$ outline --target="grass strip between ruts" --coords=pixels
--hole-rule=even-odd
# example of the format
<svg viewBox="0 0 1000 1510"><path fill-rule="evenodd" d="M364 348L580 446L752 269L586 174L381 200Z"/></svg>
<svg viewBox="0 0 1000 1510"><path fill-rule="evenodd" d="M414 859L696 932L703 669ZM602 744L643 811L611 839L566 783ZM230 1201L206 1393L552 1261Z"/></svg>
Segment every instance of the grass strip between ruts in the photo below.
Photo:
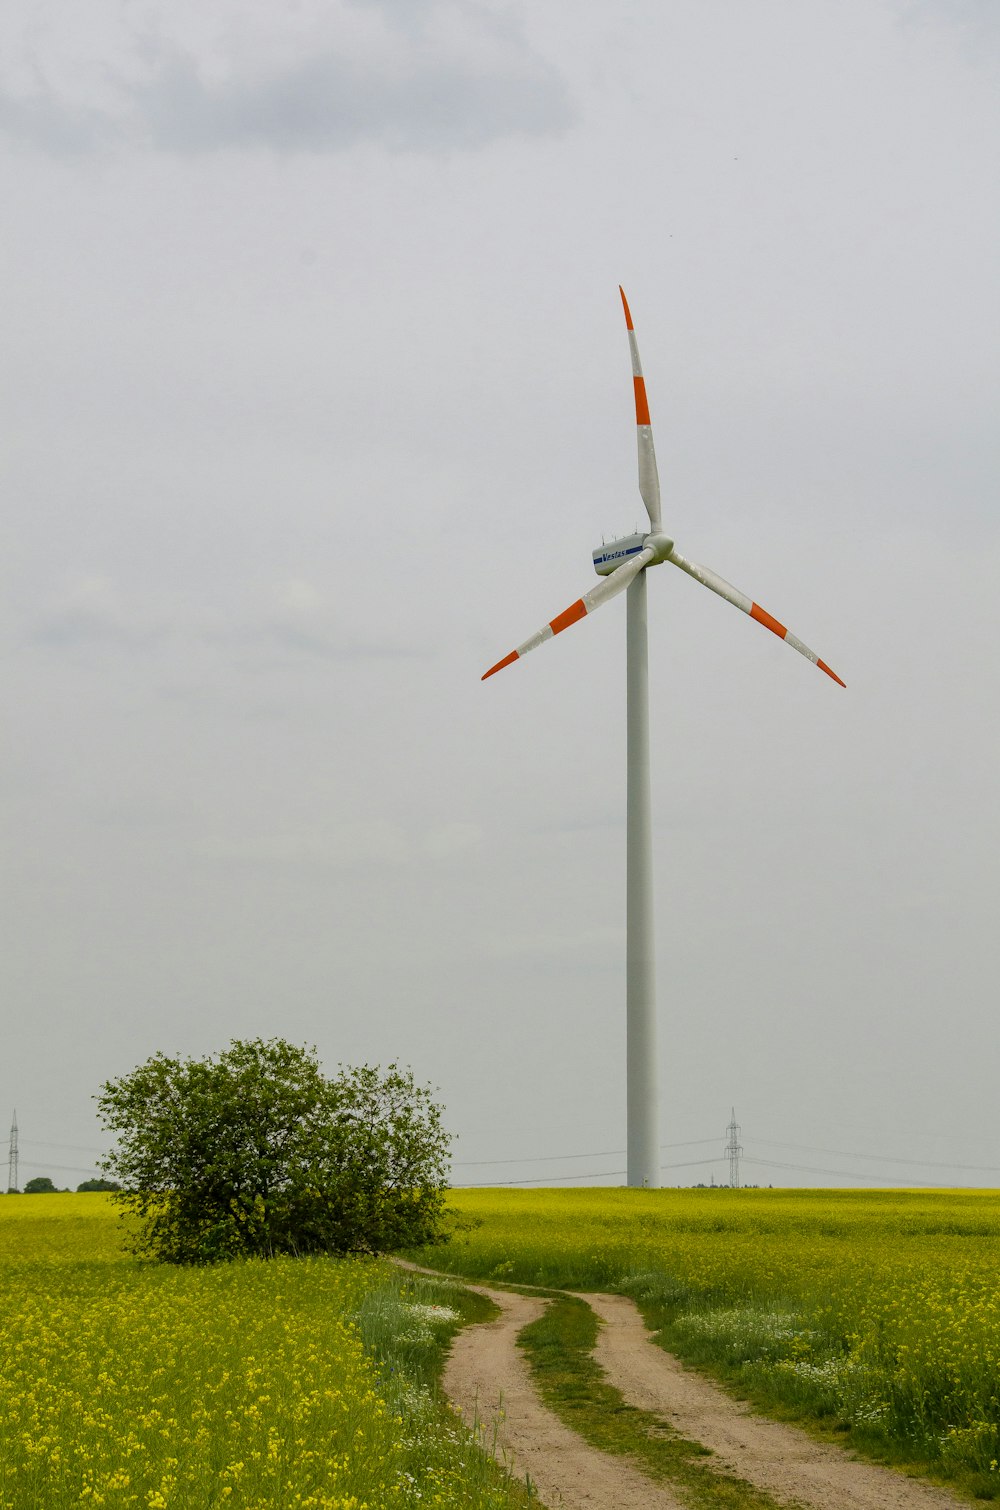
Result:
<svg viewBox="0 0 1000 1510"><path fill-rule="evenodd" d="M521 1332L518 1341L527 1355L534 1379L544 1402L572 1429L593 1446L609 1453L627 1456L650 1479L669 1484L694 1510L777 1510L777 1501L755 1486L710 1464L711 1453L700 1445L682 1438L659 1416L627 1405L592 1356L600 1322L591 1308L584 1300L562 1294L551 1301L544 1315Z"/></svg>

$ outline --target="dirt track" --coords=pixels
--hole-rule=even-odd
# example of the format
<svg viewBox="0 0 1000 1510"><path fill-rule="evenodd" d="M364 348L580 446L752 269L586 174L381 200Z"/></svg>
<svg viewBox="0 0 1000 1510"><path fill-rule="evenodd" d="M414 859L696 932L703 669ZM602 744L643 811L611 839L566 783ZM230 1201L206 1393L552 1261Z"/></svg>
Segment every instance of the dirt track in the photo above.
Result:
<svg viewBox="0 0 1000 1510"><path fill-rule="evenodd" d="M482 1443L495 1451L514 1476L522 1480L529 1475L543 1505L576 1510L681 1510L681 1502L622 1460L593 1449L542 1404L532 1384L527 1362L515 1343L519 1332L543 1313L545 1301L469 1285L495 1302L503 1312L497 1320L466 1328L455 1339L442 1382L451 1401L460 1406L466 1423L478 1422Z"/></svg>
<svg viewBox="0 0 1000 1510"><path fill-rule="evenodd" d="M820 1443L796 1428L760 1417L705 1378L684 1368L676 1359L652 1343L639 1311L630 1299L612 1295L584 1295L602 1321L594 1356L627 1403L662 1416L685 1439L698 1441L717 1455L719 1465L782 1501L793 1501L816 1510L943 1510L967 1503L942 1490L878 1466L859 1462L837 1447Z"/></svg>
<svg viewBox="0 0 1000 1510"><path fill-rule="evenodd" d="M886 1469L856 1461L840 1449L817 1442L796 1428L760 1418L703 1377L687 1370L653 1343L633 1302L621 1296L583 1295L602 1321L594 1357L628 1403L656 1414L688 1440L698 1441L717 1455L718 1467L760 1488L782 1503L823 1510L954 1510L968 1503L942 1490ZM501 1307L500 1319L466 1328L455 1340L442 1381L445 1391L470 1425L476 1421L484 1445L493 1449L517 1479L528 1475L543 1505L564 1510L679 1510L683 1502L664 1486L653 1483L625 1459L605 1454L588 1445L542 1404L534 1388L526 1360L516 1344L517 1334L543 1312L545 1300L469 1285Z"/></svg>

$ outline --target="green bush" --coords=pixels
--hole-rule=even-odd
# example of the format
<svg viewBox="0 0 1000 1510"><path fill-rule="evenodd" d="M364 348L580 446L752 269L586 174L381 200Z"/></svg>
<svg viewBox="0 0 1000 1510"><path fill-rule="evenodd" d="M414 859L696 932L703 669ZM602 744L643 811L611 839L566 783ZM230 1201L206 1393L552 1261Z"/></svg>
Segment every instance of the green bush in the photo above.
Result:
<svg viewBox="0 0 1000 1510"><path fill-rule="evenodd" d="M200 1061L156 1055L122 1079L106 1082L98 1099L100 1116L118 1144L102 1165L123 1187L116 1198L134 1218L132 1250L174 1263L200 1263L233 1258L315 1253L379 1253L441 1240L449 1139L428 1089L416 1086L411 1073L392 1065L384 1072L368 1066L343 1070L332 1080L323 1076L314 1052L279 1040L234 1041L223 1053Z"/></svg>

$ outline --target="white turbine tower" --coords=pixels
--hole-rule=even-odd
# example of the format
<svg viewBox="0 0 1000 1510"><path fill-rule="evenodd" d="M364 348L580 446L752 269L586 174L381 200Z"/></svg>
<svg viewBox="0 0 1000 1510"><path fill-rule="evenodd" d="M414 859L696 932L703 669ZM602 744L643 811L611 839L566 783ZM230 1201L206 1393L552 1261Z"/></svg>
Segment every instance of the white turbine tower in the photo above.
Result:
<svg viewBox="0 0 1000 1510"><path fill-rule="evenodd" d="M841 686L847 685L809 648L755 602L712 571L683 557L662 530L659 485L647 398L631 316L624 291L620 290L625 314L633 371L638 444L639 490L650 520L650 532L622 538L593 552L594 569L604 580L487 671L482 679L487 679L627 589L627 1055L627 1185L652 1188L659 1185L659 1164L655 1042L655 979L650 782L646 568L668 561L759 622L807 658Z"/></svg>

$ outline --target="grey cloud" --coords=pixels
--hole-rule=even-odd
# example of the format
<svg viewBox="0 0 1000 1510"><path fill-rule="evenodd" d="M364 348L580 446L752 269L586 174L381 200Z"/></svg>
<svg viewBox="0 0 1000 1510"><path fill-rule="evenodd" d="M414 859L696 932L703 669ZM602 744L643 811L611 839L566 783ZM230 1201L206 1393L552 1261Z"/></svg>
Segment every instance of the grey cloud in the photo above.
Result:
<svg viewBox="0 0 1000 1510"><path fill-rule="evenodd" d="M367 867L401 868L459 861L482 844L483 833L479 824L465 820L427 826L407 825L376 815L369 815L360 820L304 830L290 830L238 841L229 839L201 841L196 853L209 863L271 868L290 868L304 871L351 870Z"/></svg>
<svg viewBox="0 0 1000 1510"><path fill-rule="evenodd" d="M918 23L951 27L963 42L970 58L974 58L981 49L988 58L993 58L1000 43L1000 10L994 0L902 0L901 15L904 23Z"/></svg>
<svg viewBox="0 0 1000 1510"><path fill-rule="evenodd" d="M27 97L17 97L0 93L0 135L37 147L52 157L87 155L100 147L114 135L113 123L101 112L61 101L53 93L40 93Z"/></svg>
<svg viewBox="0 0 1000 1510"><path fill-rule="evenodd" d="M387 639L363 638L347 635L334 624L312 628L274 621L250 622L227 629L202 630L189 626L195 640L206 647L237 653L241 663L265 671L294 657L341 662L420 658L430 653ZM133 651L158 649L168 635L165 627L131 621L93 606L80 604L57 610L40 617L27 633L29 643L58 650L107 647Z"/></svg>
<svg viewBox="0 0 1000 1510"><path fill-rule="evenodd" d="M87 579L42 614L28 630L28 642L59 649L70 649L103 646L131 651L146 650L158 645L164 639L165 627L155 622L146 614L128 609L122 605L110 584L103 579Z"/></svg>
<svg viewBox="0 0 1000 1510"><path fill-rule="evenodd" d="M268 622L258 626L248 627L214 639L224 638L232 645L244 648L264 648L282 656L302 656L333 661L347 661L377 659L406 659L424 657L428 652L386 639L362 639L346 635L334 625L312 629L279 622Z"/></svg>
<svg viewBox="0 0 1000 1510"><path fill-rule="evenodd" d="M80 609L54 615L40 621L28 636L36 644L59 648L105 645L129 650L148 649L161 638L159 632L118 623Z"/></svg>
<svg viewBox="0 0 1000 1510"><path fill-rule="evenodd" d="M309 583L296 579L276 583L265 595L264 602L229 611L222 622L208 610L200 613L176 603L162 602L159 618L143 607L126 601L112 583L101 577L82 580L44 609L26 631L27 642L57 650L106 647L137 651L160 648L168 639L189 648L194 645L235 655L243 666L264 672L295 658L342 662L423 658L433 653L391 636L348 631L332 612L325 596Z"/></svg>
<svg viewBox="0 0 1000 1510"><path fill-rule="evenodd" d="M219 86L205 83L191 57L175 53L137 102L157 147L189 153L245 146L265 146L281 152L338 150L369 140L397 151L433 152L453 148L476 148L502 136L543 134L566 126L570 110L558 79L543 63L525 59L519 67L481 68L415 53L404 69L363 67L333 53L307 60L282 73L254 82L235 79Z"/></svg>
<svg viewBox="0 0 1000 1510"><path fill-rule="evenodd" d="M273 584L263 604L227 631L216 632L211 637L242 649L254 651L258 657L261 650L286 658L303 656L334 661L407 658L424 653L397 639L347 631L323 592L305 579L293 578Z"/></svg>
<svg viewBox="0 0 1000 1510"><path fill-rule="evenodd" d="M276 622L248 623L228 629L193 630L195 640L208 649L218 649L236 654L242 665L264 672L295 658L340 662L426 658L431 652L386 639L349 637L334 625L312 629ZM140 651L159 649L169 635L165 627L130 621L87 605L76 605L44 614L27 630L27 643L55 650L101 648Z"/></svg>
<svg viewBox="0 0 1000 1510"><path fill-rule="evenodd" d="M396 59L356 61L332 49L253 79L237 75L221 81L207 80L193 55L174 47L160 49L149 80L127 89L128 109L118 115L66 103L50 92L23 99L0 96L0 131L54 154L90 152L114 141L150 144L161 151L190 155L226 150L265 148L282 153L342 151L367 141L397 152L436 153L451 150L474 150L502 137L542 135L563 130L574 116L560 76L546 63L522 49L507 49L506 56L481 59L449 57L431 46L415 46Z"/></svg>

